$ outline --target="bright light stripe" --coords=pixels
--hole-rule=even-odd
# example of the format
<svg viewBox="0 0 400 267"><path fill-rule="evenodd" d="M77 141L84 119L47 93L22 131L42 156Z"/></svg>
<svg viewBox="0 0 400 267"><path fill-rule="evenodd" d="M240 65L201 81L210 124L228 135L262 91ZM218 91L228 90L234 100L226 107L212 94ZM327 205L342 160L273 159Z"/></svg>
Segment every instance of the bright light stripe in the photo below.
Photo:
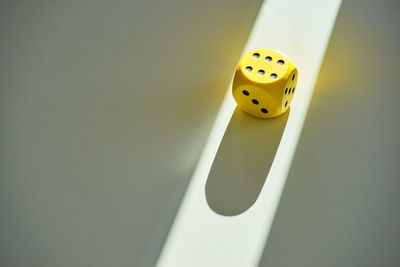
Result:
<svg viewBox="0 0 400 267"><path fill-rule="evenodd" d="M231 95L231 88L229 87L222 106L219 112L207 142L161 254L157 266L161 267L219 267L223 266L236 267L257 266L270 230L273 219L276 211L305 118L312 95L314 86L336 17L341 1L337 0L309 0L305 1L291 0L267 0L262 7L244 53L255 48L266 47L276 49L289 56L298 67L299 71L298 85L296 91L296 95L291 105L291 112L279 147L264 186L255 204L247 211L239 215L231 217L222 216L212 211L207 204L205 194L205 187L208 175L220 143L236 105Z"/></svg>

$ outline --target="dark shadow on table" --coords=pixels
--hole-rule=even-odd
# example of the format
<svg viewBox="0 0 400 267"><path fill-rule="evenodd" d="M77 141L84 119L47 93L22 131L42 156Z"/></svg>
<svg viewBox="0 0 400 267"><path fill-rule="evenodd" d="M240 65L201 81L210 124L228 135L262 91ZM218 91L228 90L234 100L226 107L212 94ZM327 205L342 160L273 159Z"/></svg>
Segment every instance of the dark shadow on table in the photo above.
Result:
<svg viewBox="0 0 400 267"><path fill-rule="evenodd" d="M270 119L261 119L251 116L236 108L221 143L209 174L205 189L206 197L209 207L218 214L229 216L237 215L249 209L255 202L259 195L264 184L275 156L278 147L287 121L290 110L278 117Z"/></svg>

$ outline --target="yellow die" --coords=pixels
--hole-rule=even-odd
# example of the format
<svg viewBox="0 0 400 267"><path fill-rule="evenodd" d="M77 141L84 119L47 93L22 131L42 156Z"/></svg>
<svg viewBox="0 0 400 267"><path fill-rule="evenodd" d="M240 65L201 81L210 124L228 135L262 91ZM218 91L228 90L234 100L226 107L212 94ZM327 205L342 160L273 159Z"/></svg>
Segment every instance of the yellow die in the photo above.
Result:
<svg viewBox="0 0 400 267"><path fill-rule="evenodd" d="M286 57L274 50L262 48L254 50L246 54L242 59L239 64L234 77L232 92L233 96L239 107L244 111L254 116L262 118L269 118L278 116L284 113L289 107L296 89L298 72L296 66Z"/></svg>

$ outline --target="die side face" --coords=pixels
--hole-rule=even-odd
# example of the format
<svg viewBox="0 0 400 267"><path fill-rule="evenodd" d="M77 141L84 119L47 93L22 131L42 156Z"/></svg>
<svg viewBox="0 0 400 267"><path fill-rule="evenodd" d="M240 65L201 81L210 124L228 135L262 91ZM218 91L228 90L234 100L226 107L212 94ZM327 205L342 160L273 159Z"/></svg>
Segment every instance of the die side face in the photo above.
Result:
<svg viewBox="0 0 400 267"><path fill-rule="evenodd" d="M282 113L286 111L289 107L294 95L296 89L297 83L297 75L298 77L297 69L294 69L290 74L283 93L282 98L281 105Z"/></svg>
<svg viewBox="0 0 400 267"><path fill-rule="evenodd" d="M272 96L269 92L253 84L244 84L240 85L236 85L234 90L233 95L239 107L245 112L257 117L263 118L267 118L277 116L276 114L279 113L278 107L280 107L280 102L276 101L276 98Z"/></svg>
<svg viewBox="0 0 400 267"><path fill-rule="evenodd" d="M240 108L251 115L262 118L270 118L280 115L288 109L293 96L297 81L297 70L292 62L287 58L276 51L269 49L256 49L246 54L240 62L235 75L232 89L234 98ZM289 85L291 89L289 94L289 88L286 90Z"/></svg>

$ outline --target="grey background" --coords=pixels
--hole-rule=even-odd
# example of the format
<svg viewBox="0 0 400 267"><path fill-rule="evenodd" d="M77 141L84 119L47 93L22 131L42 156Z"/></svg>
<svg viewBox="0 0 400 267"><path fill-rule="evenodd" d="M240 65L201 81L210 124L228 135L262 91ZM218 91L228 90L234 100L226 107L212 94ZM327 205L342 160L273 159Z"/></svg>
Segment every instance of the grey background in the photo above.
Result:
<svg viewBox="0 0 400 267"><path fill-rule="evenodd" d="M0 1L0 266L137 266L142 267L154 265L167 234L172 221L241 54L261 3L259 0L207 1L105 1L47 1Z"/></svg>
<svg viewBox="0 0 400 267"><path fill-rule="evenodd" d="M0 266L153 266L155 262L238 60L261 1L210 1L193 2L177 1L42 1L0 1ZM398 171L400 90L397 80L400 42L398 1L359 1L343 2L322 69L305 126L276 218L260 266L400 266L399 225L400 181Z"/></svg>
<svg viewBox="0 0 400 267"><path fill-rule="evenodd" d="M400 137L400 88L399 84L400 40L400 1L358 1L343 1L336 24L319 77L316 88L283 195L260 266L289 267L327 267L331 266L352 267L356 266L365 267L400 267L400 170L399 165Z"/></svg>

